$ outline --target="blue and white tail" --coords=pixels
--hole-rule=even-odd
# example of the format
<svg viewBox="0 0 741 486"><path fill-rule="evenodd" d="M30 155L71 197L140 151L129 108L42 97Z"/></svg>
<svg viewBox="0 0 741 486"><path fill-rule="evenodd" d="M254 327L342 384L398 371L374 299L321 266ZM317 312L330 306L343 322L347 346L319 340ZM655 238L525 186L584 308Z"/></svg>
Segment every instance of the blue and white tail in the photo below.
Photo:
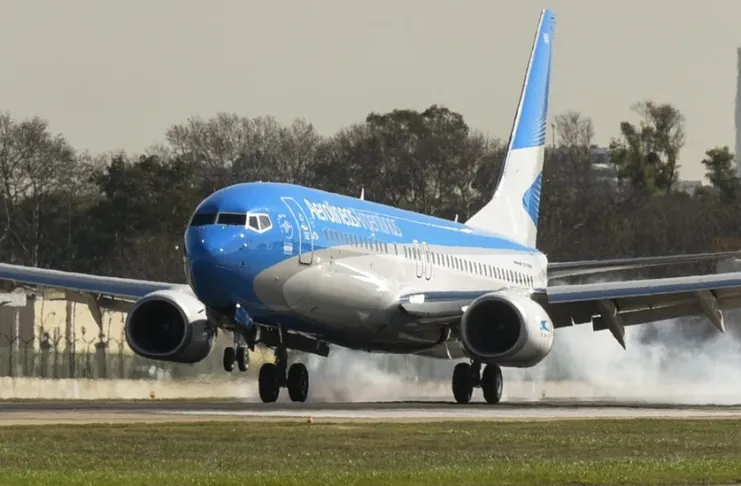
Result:
<svg viewBox="0 0 741 486"><path fill-rule="evenodd" d="M510 137L508 150L501 175L491 200L467 221L466 225L494 232L534 248L536 241L548 111L549 86L555 17L552 11L545 9L541 14L526 73Z"/></svg>

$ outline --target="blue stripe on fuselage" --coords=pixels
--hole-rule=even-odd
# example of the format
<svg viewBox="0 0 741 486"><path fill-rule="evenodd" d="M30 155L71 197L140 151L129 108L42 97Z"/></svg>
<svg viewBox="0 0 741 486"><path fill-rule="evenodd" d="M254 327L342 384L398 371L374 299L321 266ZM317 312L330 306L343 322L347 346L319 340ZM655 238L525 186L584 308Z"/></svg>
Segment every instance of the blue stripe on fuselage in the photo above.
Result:
<svg viewBox="0 0 741 486"><path fill-rule="evenodd" d="M371 237L377 241L392 244L412 244L414 240L423 241L430 245L462 249L473 248L516 251L535 254L536 249L513 242L503 237L471 228L459 223L368 201L301 186L283 183L243 183L224 188L208 197L199 207L197 211L243 212L264 210L272 213L274 220L276 211L291 214L281 198L293 198L301 207L312 224L323 246L334 246L339 244L333 241L323 241L322 229L331 229L357 236Z"/></svg>

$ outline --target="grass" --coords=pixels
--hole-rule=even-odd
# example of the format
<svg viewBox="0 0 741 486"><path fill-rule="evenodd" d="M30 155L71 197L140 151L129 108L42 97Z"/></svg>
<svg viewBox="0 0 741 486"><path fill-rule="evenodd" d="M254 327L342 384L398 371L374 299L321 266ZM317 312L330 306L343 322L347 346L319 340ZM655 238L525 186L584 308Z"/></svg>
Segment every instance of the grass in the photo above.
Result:
<svg viewBox="0 0 741 486"><path fill-rule="evenodd" d="M216 422L165 424L10 426L0 428L0 482L3 486L48 484L61 486L74 484L139 485L291 485L404 484L423 485L444 484L467 485L524 484L722 484L741 482L741 436L738 422L733 420L597 420L550 422L503 422L396 424L385 423L307 424L300 423Z"/></svg>

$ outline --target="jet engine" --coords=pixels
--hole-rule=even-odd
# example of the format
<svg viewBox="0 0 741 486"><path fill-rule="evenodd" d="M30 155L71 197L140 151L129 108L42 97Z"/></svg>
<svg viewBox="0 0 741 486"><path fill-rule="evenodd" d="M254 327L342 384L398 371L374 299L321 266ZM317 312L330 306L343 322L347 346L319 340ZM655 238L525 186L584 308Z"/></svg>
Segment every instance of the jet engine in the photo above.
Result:
<svg viewBox="0 0 741 486"><path fill-rule="evenodd" d="M469 305L462 317L460 327L460 337L464 350L470 357L483 363L495 363L502 366L519 367L528 367L533 366L545 358L552 348L554 336L554 326L549 316L541 306L526 295L509 291L499 291L486 294L478 298Z"/></svg>
<svg viewBox="0 0 741 486"><path fill-rule="evenodd" d="M144 358L181 363L194 363L202 360L211 352L216 329L209 325L205 307L194 295L174 289L154 291L136 302L128 314L125 325L126 340L133 351Z"/></svg>

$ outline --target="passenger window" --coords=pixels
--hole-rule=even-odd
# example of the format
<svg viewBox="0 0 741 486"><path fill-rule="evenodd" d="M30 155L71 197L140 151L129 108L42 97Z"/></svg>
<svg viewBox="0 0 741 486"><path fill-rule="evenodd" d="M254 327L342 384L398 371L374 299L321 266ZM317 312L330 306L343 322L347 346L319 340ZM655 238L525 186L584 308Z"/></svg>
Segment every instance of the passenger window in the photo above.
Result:
<svg viewBox="0 0 741 486"><path fill-rule="evenodd" d="M219 213L217 221L217 224L227 225L244 226L246 222L247 218L247 214L229 213Z"/></svg>

